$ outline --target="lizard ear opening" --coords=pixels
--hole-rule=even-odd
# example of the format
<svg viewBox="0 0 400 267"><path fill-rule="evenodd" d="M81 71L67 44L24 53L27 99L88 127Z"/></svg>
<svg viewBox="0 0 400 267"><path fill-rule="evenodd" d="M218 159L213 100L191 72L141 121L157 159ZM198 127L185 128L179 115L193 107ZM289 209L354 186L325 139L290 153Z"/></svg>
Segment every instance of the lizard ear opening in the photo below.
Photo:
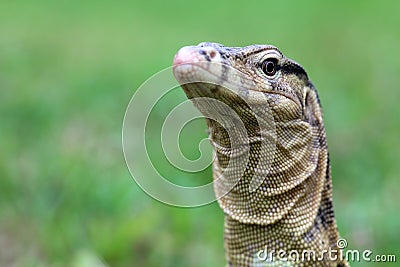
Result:
<svg viewBox="0 0 400 267"><path fill-rule="evenodd" d="M319 99L317 93L315 89L311 83L311 87L308 86L304 87L303 92L303 120L307 122L311 125L314 126L318 125L322 123L322 111L320 106Z"/></svg>

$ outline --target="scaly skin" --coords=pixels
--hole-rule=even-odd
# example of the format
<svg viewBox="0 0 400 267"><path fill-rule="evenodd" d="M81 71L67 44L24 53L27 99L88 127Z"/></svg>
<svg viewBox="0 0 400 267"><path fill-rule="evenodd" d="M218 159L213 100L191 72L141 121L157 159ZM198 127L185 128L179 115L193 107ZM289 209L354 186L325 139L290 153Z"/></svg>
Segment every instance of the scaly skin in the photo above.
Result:
<svg viewBox="0 0 400 267"><path fill-rule="evenodd" d="M302 66L286 57L275 47L267 45L253 45L241 48L230 48L216 43L202 43L197 46L184 47L176 55L174 61L174 74L188 97L205 116L214 118L206 118L211 140L216 156L213 164L214 186L218 201L225 214L225 252L228 266L348 266L347 261L334 257L339 250L337 243L339 239L332 203L332 186L329 159L321 108L317 93ZM296 251L300 256L297 260L292 257ZM286 255L277 256L280 250L285 251ZM210 98L220 101L220 105L213 103ZM325 251L333 250L331 258ZM204 101L196 101L200 98L208 98ZM311 253L306 251L314 251L316 258ZM269 252L269 259L264 257Z"/></svg>

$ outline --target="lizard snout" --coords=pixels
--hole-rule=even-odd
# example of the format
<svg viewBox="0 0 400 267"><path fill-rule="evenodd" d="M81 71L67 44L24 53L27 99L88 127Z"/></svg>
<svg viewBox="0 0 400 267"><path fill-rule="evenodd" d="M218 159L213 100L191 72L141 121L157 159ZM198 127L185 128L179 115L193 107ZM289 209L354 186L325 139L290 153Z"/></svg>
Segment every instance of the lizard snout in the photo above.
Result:
<svg viewBox="0 0 400 267"><path fill-rule="evenodd" d="M182 64L190 64L207 61L208 62L214 62L219 63L221 62L221 58L220 54L214 47L208 46L204 47L196 46L184 46L186 47L181 48L175 56L173 61L173 65L176 66Z"/></svg>

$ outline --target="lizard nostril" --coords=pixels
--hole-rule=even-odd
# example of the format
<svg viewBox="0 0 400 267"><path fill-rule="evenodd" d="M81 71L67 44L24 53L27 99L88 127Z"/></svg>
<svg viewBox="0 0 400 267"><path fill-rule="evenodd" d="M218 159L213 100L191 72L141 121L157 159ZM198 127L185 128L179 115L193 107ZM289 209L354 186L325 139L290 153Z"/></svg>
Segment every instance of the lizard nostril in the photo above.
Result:
<svg viewBox="0 0 400 267"><path fill-rule="evenodd" d="M209 56L212 60L216 55L216 52L213 50L214 51L210 51Z"/></svg>
<svg viewBox="0 0 400 267"><path fill-rule="evenodd" d="M199 53L204 56L207 61L211 61L216 59L218 55L218 51L216 49L209 47L204 47L204 48L199 50Z"/></svg>

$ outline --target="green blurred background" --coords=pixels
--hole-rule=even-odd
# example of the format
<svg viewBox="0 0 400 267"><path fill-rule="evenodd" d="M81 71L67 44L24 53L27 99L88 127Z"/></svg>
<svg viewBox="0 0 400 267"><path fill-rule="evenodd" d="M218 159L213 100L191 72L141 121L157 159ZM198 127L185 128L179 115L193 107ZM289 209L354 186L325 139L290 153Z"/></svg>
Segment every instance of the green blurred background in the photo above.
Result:
<svg viewBox="0 0 400 267"><path fill-rule="evenodd" d="M153 200L136 186L125 165L121 145L121 128L125 109L136 88L153 74L171 65L173 56L180 47L206 41L218 42L230 46L242 46L255 43L273 44L305 67L318 90L323 103L327 133L332 161L335 211L341 235L346 238L351 249L370 249L375 253L395 254L400 262L400 171L399 156L400 108L399 102L400 63L400 1L249 1L245 2L204 0L192 1L0 1L0 266L102 266L219 266L224 266L223 235L223 214L216 203L202 207L189 209L171 207ZM188 155L196 155L198 149L192 138L185 138L183 142ZM187 136L205 137L202 125L187 129ZM362 263L351 266L398 266L394 263ZM199 173L204 181L210 181L211 169Z"/></svg>

